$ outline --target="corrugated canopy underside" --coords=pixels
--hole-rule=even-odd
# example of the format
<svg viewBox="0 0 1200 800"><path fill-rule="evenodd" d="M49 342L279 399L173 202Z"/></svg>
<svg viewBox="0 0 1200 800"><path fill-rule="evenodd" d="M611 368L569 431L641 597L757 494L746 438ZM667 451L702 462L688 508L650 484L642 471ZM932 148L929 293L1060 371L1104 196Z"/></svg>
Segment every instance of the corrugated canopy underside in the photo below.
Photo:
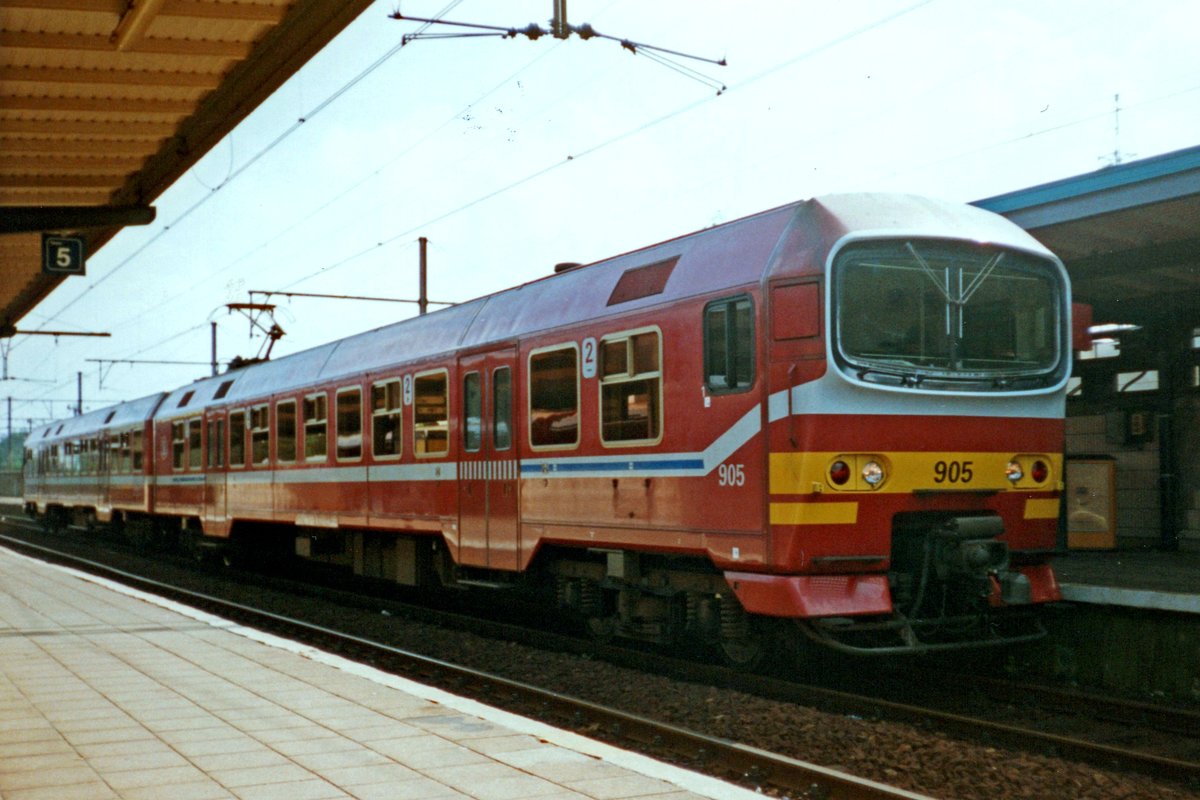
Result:
<svg viewBox="0 0 1200 800"><path fill-rule="evenodd" d="M41 231L83 234L92 254L121 228L115 224L85 229L65 209L147 206L371 3L363 0L1 0L0 5L0 215L9 218L1 230L12 230L19 211L64 212L60 219L41 229L0 234L0 325L14 325L63 279L41 274Z"/></svg>

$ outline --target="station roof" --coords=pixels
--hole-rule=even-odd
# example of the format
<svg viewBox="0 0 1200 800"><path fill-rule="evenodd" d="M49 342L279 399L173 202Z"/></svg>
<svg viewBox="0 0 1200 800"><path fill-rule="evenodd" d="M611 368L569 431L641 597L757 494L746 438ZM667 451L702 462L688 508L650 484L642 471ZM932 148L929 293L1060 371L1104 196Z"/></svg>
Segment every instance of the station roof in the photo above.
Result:
<svg viewBox="0 0 1200 800"><path fill-rule="evenodd" d="M977 201L975 205L1002 214L1023 227L1061 258L1071 275L1075 299L1093 305L1097 322L1171 323L1177 320L1200 322L1200 147L1193 147Z"/></svg>
<svg viewBox="0 0 1200 800"><path fill-rule="evenodd" d="M368 6L371 0L5 0L0 7L0 332L18 321L64 279L41 273L41 232L84 236L88 253L93 253L127 224L144 224L152 219L154 200Z"/></svg>

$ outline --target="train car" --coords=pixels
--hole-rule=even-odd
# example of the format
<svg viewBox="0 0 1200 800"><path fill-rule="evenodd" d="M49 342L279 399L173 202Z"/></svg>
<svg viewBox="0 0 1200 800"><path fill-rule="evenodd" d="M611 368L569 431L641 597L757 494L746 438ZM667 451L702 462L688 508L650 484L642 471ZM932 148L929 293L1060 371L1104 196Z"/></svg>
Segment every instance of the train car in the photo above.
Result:
<svg viewBox="0 0 1200 800"><path fill-rule="evenodd" d="M1048 557L1055 549L1062 468L1064 389L1071 365L1069 287L1061 262L1014 224L981 209L908 196L834 195L788 205L287 357L202 380L166 395L152 416L154 516L205 545L236 548L264 544L403 584L533 590L582 616L595 633L669 643L688 636L715 645L732 662L754 663L783 635L854 652L896 654L1019 642L1040 635L1034 607L1060 598Z"/></svg>
<svg viewBox="0 0 1200 800"><path fill-rule="evenodd" d="M150 440L149 420L164 396L160 393L63 420L32 431L26 440L23 492L26 511L55 527L76 524L90 526L100 523L124 523L128 517L148 517L153 508L154 482L146 455Z"/></svg>

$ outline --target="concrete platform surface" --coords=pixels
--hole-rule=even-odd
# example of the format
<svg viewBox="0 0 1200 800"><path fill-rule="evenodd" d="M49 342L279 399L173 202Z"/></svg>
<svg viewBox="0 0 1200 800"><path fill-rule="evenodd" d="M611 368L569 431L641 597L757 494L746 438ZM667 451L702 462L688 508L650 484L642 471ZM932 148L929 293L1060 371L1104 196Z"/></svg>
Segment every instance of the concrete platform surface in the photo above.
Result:
<svg viewBox="0 0 1200 800"><path fill-rule="evenodd" d="M1200 614L1200 550L1186 549L1167 551L1152 549L1091 551L1073 550L1057 556L1052 563L1061 586L1064 599L1075 602L1123 606L1143 609Z"/></svg>
<svg viewBox="0 0 1200 800"><path fill-rule="evenodd" d="M539 800L689 800L702 797L741 800L758 797L755 793L427 687L118 586L0 549L0 799L103 800L107 798L168 798L172 800L324 800L328 798L419 800L535 798Z"/></svg>

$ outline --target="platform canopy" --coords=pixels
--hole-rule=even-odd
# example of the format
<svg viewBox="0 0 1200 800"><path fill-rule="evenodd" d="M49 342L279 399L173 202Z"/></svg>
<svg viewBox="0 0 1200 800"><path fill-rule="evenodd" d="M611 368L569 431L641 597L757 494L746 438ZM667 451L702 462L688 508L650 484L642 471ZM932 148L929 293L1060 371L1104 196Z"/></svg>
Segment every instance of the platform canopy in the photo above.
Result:
<svg viewBox="0 0 1200 800"><path fill-rule="evenodd" d="M8 331L65 278L42 273L42 233L82 237L91 255L126 225L151 222L155 199L369 5L369 0L4 0L0 5L0 331Z"/></svg>
<svg viewBox="0 0 1200 800"><path fill-rule="evenodd" d="M1200 321L1200 146L1112 166L1081 175L978 201L974 204L1005 215L1032 234L1063 259L1071 276L1075 299L1093 305L1098 322L1153 324L1175 320Z"/></svg>

